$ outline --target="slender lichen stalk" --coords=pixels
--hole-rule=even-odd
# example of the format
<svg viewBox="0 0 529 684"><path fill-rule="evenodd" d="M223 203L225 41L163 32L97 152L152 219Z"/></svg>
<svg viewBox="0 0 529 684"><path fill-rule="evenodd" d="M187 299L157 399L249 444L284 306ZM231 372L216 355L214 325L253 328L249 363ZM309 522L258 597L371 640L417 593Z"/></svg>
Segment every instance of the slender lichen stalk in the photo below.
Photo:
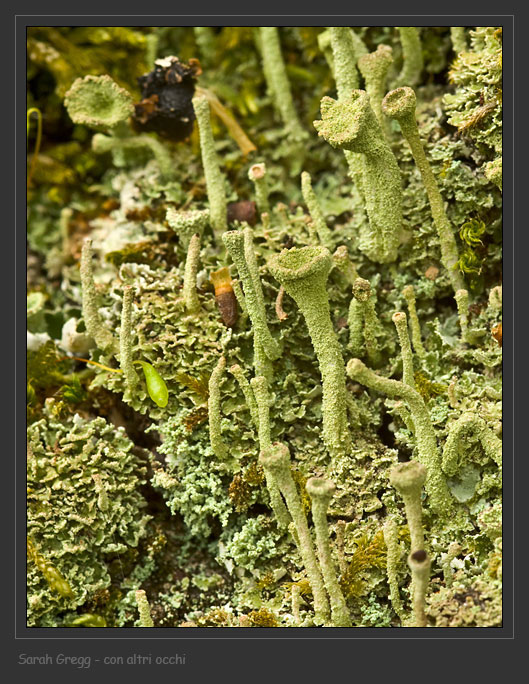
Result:
<svg viewBox="0 0 529 684"><path fill-rule="evenodd" d="M397 27L399 31L403 54L403 66L397 80L397 85L402 86L414 86L419 83L423 66L422 46L418 27Z"/></svg>
<svg viewBox="0 0 529 684"><path fill-rule="evenodd" d="M414 351L420 359L424 359L426 353L422 341L421 330L416 308L416 303L414 289L412 285L407 285L402 291L402 293L407 302L411 329L412 340Z"/></svg>
<svg viewBox="0 0 529 684"><path fill-rule="evenodd" d="M199 233L195 233L191 238L188 247L184 273L183 290L183 296L186 309L192 314L196 314L200 309L200 303L197 292L197 276L200 257L201 237Z"/></svg>
<svg viewBox="0 0 529 684"><path fill-rule="evenodd" d="M469 328L468 324L469 302L469 297L467 289L460 289L456 291L455 296L458 312L459 320L461 331L461 338L464 343L469 343Z"/></svg>
<svg viewBox="0 0 529 684"><path fill-rule="evenodd" d="M242 391L255 426L259 430L259 411L255 397L252 389L241 366L237 364L235 364L230 367L229 371L234 375Z"/></svg>
<svg viewBox="0 0 529 684"><path fill-rule="evenodd" d="M280 491L284 498L295 527L298 545L311 587L314 599L314 606L316 617L315 622L322 624L329 619L329 605L321 574L316 557L306 517L304 513L302 503L292 476L290 466L290 454L287 446L280 443L275 443L260 453L260 461L264 468L270 472L275 480Z"/></svg>
<svg viewBox="0 0 529 684"><path fill-rule="evenodd" d="M467 46L466 31L465 27L459 26L454 27L450 27L450 35L453 49L456 55L467 50Z"/></svg>
<svg viewBox="0 0 529 684"><path fill-rule="evenodd" d="M355 356L361 356L364 343L370 365L379 366L380 358L376 337L380 327L375 308L376 294L371 289L369 281L357 277L353 285L353 298L350 305L348 317L349 333L349 348Z"/></svg>
<svg viewBox="0 0 529 684"><path fill-rule="evenodd" d="M92 267L92 242L90 238L86 238L82 248L80 270L82 290L82 309L83 317L88 335L93 338L98 348L104 352L114 354L118 352L119 348L119 344L112 334L105 325L98 309L97 296Z"/></svg>
<svg viewBox="0 0 529 684"><path fill-rule="evenodd" d="M386 546L386 568L390 593L390 598L393 608L402 621L404 612L399 590L398 575L398 570L401 558L401 549L398 537L398 527L393 517L388 517L383 529L384 539Z"/></svg>
<svg viewBox="0 0 529 684"><path fill-rule="evenodd" d="M301 176L302 184L302 192L304 200L307 205L310 215L314 223L315 229L321 244L331 251L334 247L332 234L325 221L325 219L317 198L312 187L311 178L309 172L303 172Z"/></svg>
<svg viewBox="0 0 529 684"><path fill-rule="evenodd" d="M256 200L257 208L260 214L271 212L268 197L268 184L266 178L266 165L263 163L258 163L251 166L248 173L248 177L254 184L256 196Z"/></svg>
<svg viewBox="0 0 529 684"><path fill-rule="evenodd" d="M215 233L221 233L227 229L227 204L225 184L225 179L220 169L220 165L216 151L211 125L209 104L206 96L195 96L192 101L199 129L201 153L207 189L210 213L211 224Z"/></svg>
<svg viewBox="0 0 529 684"><path fill-rule="evenodd" d="M362 192L364 196L369 222L370 232L364 236L361 247L370 259L379 263L387 263L396 260L402 221L402 196L400 171L394 155L386 140L369 102L369 97L365 91L355 89L346 100L335 101L325 96L321 101L322 120L313 122L321 137L334 147L362 154Z"/></svg>
<svg viewBox="0 0 529 684"><path fill-rule="evenodd" d="M267 450L271 447L270 424L270 399L268 389L268 383L265 377L261 376L256 376L250 380L251 390L253 393L257 408L257 423L260 452ZM276 481L270 469L263 464L266 483L270 498L270 503L280 527L284 528L288 527L291 519L281 495Z"/></svg>
<svg viewBox="0 0 529 684"><path fill-rule="evenodd" d="M281 347L272 336L268 327L263 293L259 275L259 271L253 245L252 231L248 228L243 231L229 231L223 234L222 239L236 267L244 289L244 295L248 312L252 325L255 339L268 359L273 360L277 359L281 353Z"/></svg>
<svg viewBox="0 0 529 684"><path fill-rule="evenodd" d="M382 101L387 91L386 83L388 71L393 61L392 50L390 46L384 45L379 45L376 51L362 56L358 61L358 67L364 78L365 82L365 89L370 99L371 106L376 116L378 122L387 138L391 137L389 123L382 111Z"/></svg>
<svg viewBox="0 0 529 684"><path fill-rule="evenodd" d="M312 506L312 517L316 534L317 550L324 581L330 600L332 625L336 627L352 627L351 618L340 586L337 577L331 553L327 515L327 509L330 501L335 491L335 484L326 479L313 477L306 482L306 490L311 498Z"/></svg>
<svg viewBox="0 0 529 684"><path fill-rule="evenodd" d="M345 245L340 245L333 254L333 261L336 266L345 279L346 283L352 287L358 276L358 274L355 266L350 260L347 248Z"/></svg>
<svg viewBox="0 0 529 684"><path fill-rule="evenodd" d="M150 151L157 163L164 180L170 180L174 178L175 172L175 164L166 146L161 143L156 138L146 134L142 135L124 137L118 136L108 136L97 132L92 139L92 149L97 154L103 154L109 152L114 152L132 150L147 149Z"/></svg>
<svg viewBox="0 0 529 684"><path fill-rule="evenodd" d="M355 90L359 87L359 78L356 63L358 57L355 53L355 47L353 41L352 32L349 27L330 27L330 43L332 48L334 77L336 82L338 97L339 99L346 98Z"/></svg>
<svg viewBox="0 0 529 684"><path fill-rule="evenodd" d="M427 627L427 621L425 611L425 599L427 594L430 571L431 561L425 550L419 550L411 553L408 557L408 564L412 573L412 591L413 621L411 626L416 627Z"/></svg>
<svg viewBox="0 0 529 684"><path fill-rule="evenodd" d="M407 318L405 312L396 312L392 317L392 321L394 322L397 332L401 349L401 353L403 366L403 382L413 388L415 387L413 364L413 356L408 331Z"/></svg>
<svg viewBox="0 0 529 684"><path fill-rule="evenodd" d="M391 398L402 398L408 405L411 412L415 429L415 435L419 460L427 469L426 489L433 509L438 513L448 515L451 509L452 503L450 495L441 467L441 461L432 424L424 400L416 390L401 382L383 377L370 370L358 359L351 359L347 366L347 374L354 380L378 392L385 394Z"/></svg>
<svg viewBox="0 0 529 684"><path fill-rule="evenodd" d="M411 540L411 551L424 550L424 536L422 524L422 509L421 498L422 488L426 480L427 474L426 468L416 461L409 461L411 462L401 463L392 468L389 479L392 486L395 487L404 500L406 514Z"/></svg>
<svg viewBox="0 0 529 684"><path fill-rule="evenodd" d="M443 450L442 463L442 468L445 474L449 476L455 475L460 465L460 456L462 449L473 441L479 441L487 457L501 467L502 461L502 442L488 426L485 420L477 415L469 412L462 414L460 418L449 426L448 436Z"/></svg>
<svg viewBox="0 0 529 684"><path fill-rule="evenodd" d="M382 108L385 115L398 121L403 134L409 145L416 164L419 169L428 197L435 226L439 237L442 263L447 270L454 292L464 287L462 276L458 269L458 250L453 230L444 207L444 203L421 141L415 116L416 98L413 88L403 87L392 91L386 95L382 103Z"/></svg>
<svg viewBox="0 0 529 684"><path fill-rule="evenodd" d="M272 95L276 107L289 134L296 140L301 140L307 137L307 133L303 129L294 105L291 89L281 51L278 29L277 27L260 27L261 49L263 64L263 69L268 87Z"/></svg>
<svg viewBox="0 0 529 684"><path fill-rule="evenodd" d="M123 292L120 335L119 341L120 347L120 366L123 371L128 391L133 392L139 380L138 375L133 365L132 344L132 313L133 291L132 286L125 286Z"/></svg>
<svg viewBox="0 0 529 684"><path fill-rule="evenodd" d="M441 565L442 565L443 575L446 587L451 587L453 582L452 570L451 565L452 562L462 550L462 546L456 542L452 542L448 548L448 550L443 559Z"/></svg>
<svg viewBox="0 0 529 684"><path fill-rule="evenodd" d="M325 247L300 247L284 251L268 260L268 266L271 273L285 289L288 295L292 297L303 314L318 361L322 378L323 399L322 403L323 425L323 439L330 453L337 456L349 453L351 442L347 419L344 363L340 346L332 324L326 287L327 278L332 265L332 258L330 253Z"/></svg>
<svg viewBox="0 0 529 684"><path fill-rule="evenodd" d="M135 593L136 601L138 606L140 627L153 627L154 625L151 615L151 611L149 603L146 594L144 590L137 590Z"/></svg>
<svg viewBox="0 0 529 684"><path fill-rule="evenodd" d="M221 399L220 386L223 380L226 365L226 361L225 357L221 356L209 379L208 411L210 443L214 453L221 461L228 457L228 449L222 438L221 431L221 422L222 418L221 411Z"/></svg>

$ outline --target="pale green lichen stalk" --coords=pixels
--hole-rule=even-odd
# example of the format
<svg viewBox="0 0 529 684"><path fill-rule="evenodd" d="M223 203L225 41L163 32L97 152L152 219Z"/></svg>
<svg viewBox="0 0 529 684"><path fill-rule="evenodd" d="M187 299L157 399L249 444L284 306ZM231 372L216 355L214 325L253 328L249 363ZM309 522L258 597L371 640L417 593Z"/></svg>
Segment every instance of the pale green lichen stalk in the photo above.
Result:
<svg viewBox="0 0 529 684"><path fill-rule="evenodd" d="M261 215L270 212L270 207L268 197L268 183L266 177L266 165L263 163L258 163L251 166L248 173L248 177L253 183L255 188L257 209Z"/></svg>
<svg viewBox="0 0 529 684"><path fill-rule="evenodd" d="M428 589L431 561L427 553L423 550L419 550L411 553L408 557L408 564L412 573L412 594L413 616L412 627L427 627L427 620L425 610L425 600Z"/></svg>
<svg viewBox="0 0 529 684"><path fill-rule="evenodd" d="M453 49L456 55L467 50L468 46L467 45L466 31L465 27L461 26L456 26L454 27L450 27L450 33Z"/></svg>
<svg viewBox="0 0 529 684"><path fill-rule="evenodd" d="M322 245L331 251L334 246L331 232L327 225L322 211L315 193L312 187L311 178L309 173L303 172L301 176L301 184L303 197L315 226L315 230Z"/></svg>
<svg viewBox="0 0 529 684"><path fill-rule="evenodd" d="M403 366L403 382L413 388L415 387L413 363L413 356L408 331L408 327L406 314L403 312L397 312L392 316L392 320L395 325L397 332L401 349L402 362Z"/></svg>
<svg viewBox="0 0 529 684"><path fill-rule="evenodd" d="M398 527L394 517L389 517L383 527L384 540L386 545L386 569L390 591L390 599L395 612L403 620L404 612L399 590L398 573L401 557L401 549L398 537Z"/></svg>
<svg viewBox="0 0 529 684"><path fill-rule="evenodd" d="M453 582L453 575L451 565L452 562L462 550L462 546L458 542L454 542L450 544L447 552L441 562L445 584L447 587L451 587Z"/></svg>
<svg viewBox="0 0 529 684"><path fill-rule="evenodd" d="M419 83L424 63L422 52L422 46L418 27L397 27L399 31L403 54L403 66L401 71L397 80L397 85L402 86L414 86Z"/></svg>
<svg viewBox="0 0 529 684"><path fill-rule="evenodd" d="M464 287L463 280L458 268L459 254L453 230L444 207L444 203L421 141L415 116L416 98L413 88L403 87L392 91L385 96L381 107L386 115L397 120L409 145L416 164L419 169L428 197L434 222L439 236L442 263L447 270L454 292Z"/></svg>
<svg viewBox="0 0 529 684"><path fill-rule="evenodd" d="M313 593L315 614L315 622L321 624L327 621L329 617L329 606L319 566L316 557L311 536L298 492L291 473L290 464L290 455L287 445L276 443L260 454L260 461L265 469L271 472L284 499L294 524L297 537L298 546Z"/></svg>
<svg viewBox="0 0 529 684"><path fill-rule="evenodd" d="M332 256L325 247L303 247L283 251L268 261L268 267L273 276L285 289L288 295L292 297L303 314L318 361L322 378L323 399L322 403L323 425L323 439L331 454L340 455L348 452L351 443L347 418L344 362L340 345L336 336L330 316L329 302L326 287L327 278L332 265Z"/></svg>
<svg viewBox="0 0 529 684"><path fill-rule="evenodd" d="M270 399L268 389L268 383L265 377L261 376L256 376L250 380L250 390L252 391L257 410L257 418L256 425L258 429L258 435L260 452L267 450L271 447L270 424ZM265 478L270 500L270 504L280 527L286 528L290 524L291 519L280 493L277 482L269 468L263 463L263 469L265 473Z"/></svg>
<svg viewBox="0 0 529 684"><path fill-rule="evenodd" d="M335 484L326 479L313 477L306 482L306 489L312 501L312 517L316 534L317 550L324 581L330 600L332 626L337 627L352 627L351 619L344 596L338 581L331 553L327 515L327 509L330 501L335 491Z"/></svg>
<svg viewBox="0 0 529 684"><path fill-rule="evenodd" d="M259 411L253 390L249 383L243 370L239 364L233 364L229 370L236 379L242 391L253 421L257 429L259 428Z"/></svg>
<svg viewBox="0 0 529 684"><path fill-rule="evenodd" d="M425 467L416 461L411 461L404 463L400 463L391 470L390 475L390 482L397 490L402 497L405 505L406 517L410 533L412 551L424 550L424 535L422 523L422 509L421 498L422 488L426 480L427 472Z"/></svg>
<svg viewBox="0 0 529 684"><path fill-rule="evenodd" d="M120 349L120 366L123 372L129 393L133 393L139 379L133 364L132 343L132 318L133 290L131 286L125 286L123 292L120 335L119 339Z"/></svg>
<svg viewBox="0 0 529 684"><path fill-rule="evenodd" d="M273 360L277 359L281 353L280 345L271 335L267 322L264 297L254 250L252 233L251 229L247 228L243 231L229 231L223 234L222 239L236 267L244 289L244 297L254 333L254 338L268 359Z"/></svg>
<svg viewBox="0 0 529 684"><path fill-rule="evenodd" d="M221 171L211 127L209 102L205 96L200 95L193 98L193 106L198 124L203 168L206 181L211 224L215 233L221 233L227 229L227 202L224 176Z"/></svg>
<svg viewBox="0 0 529 684"><path fill-rule="evenodd" d="M92 149L97 154L104 154L109 152L116 153L129 150L133 151L138 150L148 149L151 153L156 161L163 179L170 180L174 177L175 170L173 160L166 146L161 143L158 139L147 134L124 137L120 136L110 136L98 133L92 137Z"/></svg>
<svg viewBox="0 0 529 684"><path fill-rule="evenodd" d="M149 603L146 594L144 590L136 590L135 595L139 613L139 619L140 627L155 627L151 616L151 611Z"/></svg>
<svg viewBox="0 0 529 684"><path fill-rule="evenodd" d="M413 286L409 285L402 290L402 293L407 303L411 329L412 343L415 352L420 359L424 358L426 353L423 345L420 325L417 313L415 294Z"/></svg>
<svg viewBox="0 0 529 684"><path fill-rule="evenodd" d="M365 200L371 233L365 240L361 247L370 259L379 263L391 262L396 260L402 221L402 200L401 179L399 167L371 108L367 92L360 90L354 90L349 98L343 101L337 101L325 96L321 101L322 120L313 122L319 135L335 148L361 153L363 158L362 175L362 190Z"/></svg>
<svg viewBox="0 0 529 684"><path fill-rule="evenodd" d="M99 312L97 297L92 267L92 242L90 238L86 238L83 244L81 258L80 270L82 290L82 307L83 317L88 335L93 338L97 346L105 353L117 353L120 345L106 326Z"/></svg>
<svg viewBox="0 0 529 684"><path fill-rule="evenodd" d="M332 49L333 61L333 68L339 99L347 98L351 93L359 87L359 78L356 65L357 55L355 55L355 47L353 41L352 32L349 27L330 27L330 41Z"/></svg>
<svg viewBox="0 0 529 684"><path fill-rule="evenodd" d="M347 248L345 245L340 245L333 254L333 262L343 276L347 284L352 287L358 276L358 274L355 266L350 260Z"/></svg>
<svg viewBox="0 0 529 684"><path fill-rule="evenodd" d="M353 379L376 391L381 392L391 398L402 398L408 405L412 415L419 460L427 469L426 489L433 507L437 513L447 515L451 509L452 501L441 467L441 461L433 428L424 400L416 390L401 382L385 378L368 369L359 359L351 359L347 365L347 374Z"/></svg>
<svg viewBox="0 0 529 684"><path fill-rule="evenodd" d="M289 134L296 140L303 140L307 135L302 127L294 105L291 88L281 51L278 29L277 27L260 27L260 40L264 71L269 89L274 99L275 105Z"/></svg>
<svg viewBox="0 0 529 684"><path fill-rule="evenodd" d="M364 345L370 365L377 366L381 360L376 337L380 329L380 325L376 314L375 305L376 297L368 280L357 278L353 285L353 298L350 305L348 314L349 340L348 348L356 356L363 356Z"/></svg>
<svg viewBox="0 0 529 684"><path fill-rule="evenodd" d="M382 101L387 91L386 82L389 69L393 62L392 49L386 45L379 45L376 51L362 56L358 61L358 67L364 78L365 82L365 89L369 97L371 106L376 116L378 122L388 139L390 135L389 123L382 111Z"/></svg>
<svg viewBox="0 0 529 684"><path fill-rule="evenodd" d="M211 448L216 456L221 460L225 460L228 456L228 449L221 435L221 422L222 418L221 409L221 399L220 386L224 378L224 374L226 365L226 359L222 355L210 376L209 383L208 411L209 423L209 432Z"/></svg>
<svg viewBox="0 0 529 684"><path fill-rule="evenodd" d="M470 343L468 318L469 310L469 295L467 289L458 289L455 294L455 298L457 306L459 321L461 332L461 338L463 342Z"/></svg>
<svg viewBox="0 0 529 684"><path fill-rule="evenodd" d="M200 308L200 302L198 297L196 284L197 280L198 267L200 262L201 237L199 233L195 233L191 238L189 243L184 273L183 292L183 296L186 308L191 314L195 314L199 312Z"/></svg>

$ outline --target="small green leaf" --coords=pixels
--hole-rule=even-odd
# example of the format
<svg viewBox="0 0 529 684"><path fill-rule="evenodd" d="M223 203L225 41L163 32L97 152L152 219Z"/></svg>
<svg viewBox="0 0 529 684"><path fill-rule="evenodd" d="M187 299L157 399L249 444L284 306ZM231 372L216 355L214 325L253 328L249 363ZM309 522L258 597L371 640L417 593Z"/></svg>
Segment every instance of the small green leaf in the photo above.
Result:
<svg viewBox="0 0 529 684"><path fill-rule="evenodd" d="M136 362L141 364L145 377L148 393L152 400L160 407L165 407L168 402L168 390L165 382L156 369L152 365L147 362L141 361Z"/></svg>

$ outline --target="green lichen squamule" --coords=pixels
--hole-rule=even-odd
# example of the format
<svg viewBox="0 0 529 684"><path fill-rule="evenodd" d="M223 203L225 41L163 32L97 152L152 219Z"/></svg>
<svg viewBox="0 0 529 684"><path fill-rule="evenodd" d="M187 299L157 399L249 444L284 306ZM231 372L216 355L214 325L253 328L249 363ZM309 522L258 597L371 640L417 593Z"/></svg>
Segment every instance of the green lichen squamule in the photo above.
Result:
<svg viewBox="0 0 529 684"><path fill-rule="evenodd" d="M489 459L501 467L502 459L502 445L501 441L488 426L486 422L482 417L469 413L463 413L458 419L450 425L447 439L443 449L442 468L447 475L451 476L456 474L460 465L461 452L471 444L472 440L478 441Z"/></svg>
<svg viewBox="0 0 529 684"><path fill-rule="evenodd" d="M69 115L74 123L86 125L98 129L111 129L125 121L134 113L133 98L126 90L122 88L108 75L96 76L90 75L75 80L65 96L64 102Z"/></svg>
<svg viewBox="0 0 529 684"><path fill-rule="evenodd" d="M135 596L139 612L139 617L140 627L153 627L154 625L151 615L151 610L146 594L144 590L138 590L135 592Z"/></svg>
<svg viewBox="0 0 529 684"><path fill-rule="evenodd" d="M452 227L446 213L441 195L436 181L427 158L419 135L415 112L416 104L416 95L411 87L402 87L388 93L383 100L382 108L387 117L396 118L409 145L416 164L419 169L429 200L433 218L439 238L442 262L447 270L454 292L464 287L462 277L457 266L459 257L458 250Z"/></svg>
<svg viewBox="0 0 529 684"><path fill-rule="evenodd" d="M225 179L221 171L211 127L209 102L205 96L201 95L193 97L193 106L198 124L200 139L201 154L207 189L211 224L215 232L220 233L227 229L227 203L225 183Z"/></svg>
<svg viewBox="0 0 529 684"><path fill-rule="evenodd" d="M337 455L347 453L351 443L347 419L346 406L345 373L341 348L335 334L330 316L329 303L326 288L327 278L332 265L332 256L325 247L305 247L286 250L268 260L268 267L273 276L285 289L288 295L292 297L303 314L318 361L322 378L323 398L322 404L323 422L323 439L331 454Z"/></svg>
<svg viewBox="0 0 529 684"><path fill-rule="evenodd" d="M362 173L362 190L365 200L371 234L361 247L373 262L386 263L396 260L402 221L402 200L401 179L399 167L371 108L367 92L355 89L345 101L335 101L325 96L321 101L322 120L313 122L319 135L335 148L361 153L363 158Z"/></svg>
<svg viewBox="0 0 529 684"><path fill-rule="evenodd" d="M171 180L174 176L174 164L170 154L166 147L157 139L148 135L135 135L126 137L118 136L111 136L98 133L92 138L92 148L96 154L103 154L111 152L131 151L147 149L151 152L157 163L164 180Z"/></svg>

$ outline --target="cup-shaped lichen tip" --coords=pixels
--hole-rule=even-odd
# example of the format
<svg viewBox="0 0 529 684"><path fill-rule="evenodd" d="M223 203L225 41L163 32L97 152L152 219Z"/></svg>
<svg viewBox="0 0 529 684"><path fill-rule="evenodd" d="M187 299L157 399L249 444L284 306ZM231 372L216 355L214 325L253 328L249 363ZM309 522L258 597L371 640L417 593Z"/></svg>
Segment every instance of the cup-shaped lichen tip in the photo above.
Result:
<svg viewBox="0 0 529 684"><path fill-rule="evenodd" d="M335 483L325 478L313 477L307 480L305 487L307 492L311 498L320 500L327 503L335 493L336 489Z"/></svg>
<svg viewBox="0 0 529 684"><path fill-rule="evenodd" d="M424 466L417 461L411 461L396 465L390 472L390 482L401 494L406 495L417 492L419 493L426 480L427 470Z"/></svg>
<svg viewBox="0 0 529 684"><path fill-rule="evenodd" d="M411 87L405 86L391 91L385 96L382 102L382 110L386 116L399 120L415 114L416 102L416 96L414 91Z"/></svg>
<svg viewBox="0 0 529 684"><path fill-rule="evenodd" d="M66 94L64 102L69 115L74 123L83 124L99 129L112 128L121 122L127 119L134 113L133 98L126 90L122 88L108 75L97 76L89 75L82 78L76 79Z"/></svg>

